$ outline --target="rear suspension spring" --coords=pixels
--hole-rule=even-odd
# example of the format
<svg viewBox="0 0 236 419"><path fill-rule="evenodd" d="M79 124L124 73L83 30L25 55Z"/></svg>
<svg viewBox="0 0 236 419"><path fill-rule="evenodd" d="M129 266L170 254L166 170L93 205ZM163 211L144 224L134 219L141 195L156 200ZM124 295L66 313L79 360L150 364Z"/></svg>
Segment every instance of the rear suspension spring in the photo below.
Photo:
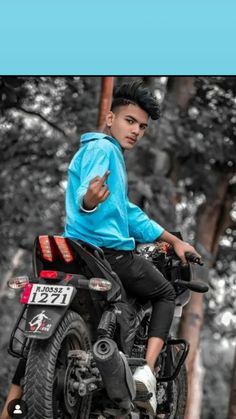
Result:
<svg viewBox="0 0 236 419"><path fill-rule="evenodd" d="M101 337L107 337L112 339L114 336L115 331L116 327L116 316L114 312L112 311L105 311L102 316L98 326L98 336Z"/></svg>

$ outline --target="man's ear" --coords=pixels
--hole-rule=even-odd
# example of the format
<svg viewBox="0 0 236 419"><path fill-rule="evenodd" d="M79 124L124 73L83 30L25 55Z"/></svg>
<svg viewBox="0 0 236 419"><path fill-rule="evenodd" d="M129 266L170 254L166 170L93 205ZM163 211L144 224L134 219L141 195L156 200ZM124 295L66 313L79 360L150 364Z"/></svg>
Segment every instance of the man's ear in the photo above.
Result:
<svg viewBox="0 0 236 419"><path fill-rule="evenodd" d="M109 128L111 127L115 116L113 112L111 111L110 110L106 116L106 124Z"/></svg>

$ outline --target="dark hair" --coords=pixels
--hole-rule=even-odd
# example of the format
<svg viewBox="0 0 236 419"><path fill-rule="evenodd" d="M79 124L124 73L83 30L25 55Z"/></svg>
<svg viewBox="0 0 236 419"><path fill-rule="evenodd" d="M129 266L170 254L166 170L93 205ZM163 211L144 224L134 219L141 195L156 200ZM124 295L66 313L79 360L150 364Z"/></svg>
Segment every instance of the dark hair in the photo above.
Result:
<svg viewBox="0 0 236 419"><path fill-rule="evenodd" d="M125 83L119 86L114 89L113 97L113 101L111 107L111 111L113 111L117 108L121 106L125 106L131 104L138 105L142 109L147 112L151 119L156 120L160 117L160 107L158 102L156 98L152 94L142 81L137 81L130 83Z"/></svg>

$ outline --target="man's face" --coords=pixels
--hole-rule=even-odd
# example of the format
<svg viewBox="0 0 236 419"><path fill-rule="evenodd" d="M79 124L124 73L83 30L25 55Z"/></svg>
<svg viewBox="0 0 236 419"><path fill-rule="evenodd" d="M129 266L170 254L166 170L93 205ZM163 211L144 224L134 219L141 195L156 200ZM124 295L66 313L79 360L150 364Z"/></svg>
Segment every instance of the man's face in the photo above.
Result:
<svg viewBox="0 0 236 419"><path fill-rule="evenodd" d="M149 115L143 110L139 106L130 104L125 106L121 106L114 112L109 112L106 118L106 124L110 135L118 141L121 146L123 150L129 150L133 148L138 140L143 136L148 124Z"/></svg>

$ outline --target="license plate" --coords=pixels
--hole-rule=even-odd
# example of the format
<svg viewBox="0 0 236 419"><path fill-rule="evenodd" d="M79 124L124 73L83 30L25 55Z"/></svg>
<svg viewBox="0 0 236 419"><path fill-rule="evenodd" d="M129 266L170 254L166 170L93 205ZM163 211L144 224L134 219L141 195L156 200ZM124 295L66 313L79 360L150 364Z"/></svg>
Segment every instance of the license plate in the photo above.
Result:
<svg viewBox="0 0 236 419"><path fill-rule="evenodd" d="M24 304L52 305L57 306L66 306L70 303L74 288L70 286L64 286L56 285L58 286L51 285L27 284L25 287L21 297L21 303Z"/></svg>

